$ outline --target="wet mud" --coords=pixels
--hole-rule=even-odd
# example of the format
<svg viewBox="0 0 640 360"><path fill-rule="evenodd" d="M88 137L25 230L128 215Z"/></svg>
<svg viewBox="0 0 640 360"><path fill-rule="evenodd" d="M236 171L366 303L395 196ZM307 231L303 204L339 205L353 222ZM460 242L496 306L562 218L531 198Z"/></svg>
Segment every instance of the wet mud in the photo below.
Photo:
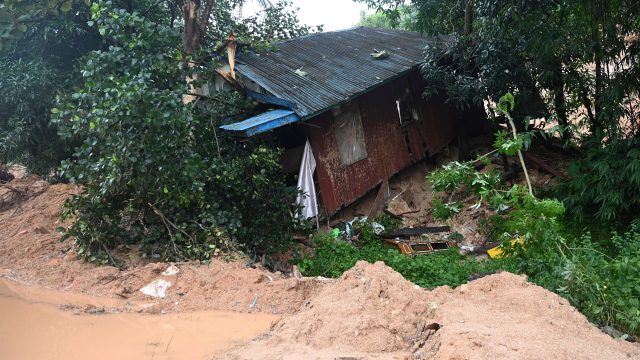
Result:
<svg viewBox="0 0 640 360"><path fill-rule="evenodd" d="M115 310L120 305L116 299L104 299L31 287L0 278L0 358L10 360L106 359L209 359L240 343L247 341L268 330L278 317L264 314L247 314L218 311L199 311L151 315L136 313L122 313Z"/></svg>

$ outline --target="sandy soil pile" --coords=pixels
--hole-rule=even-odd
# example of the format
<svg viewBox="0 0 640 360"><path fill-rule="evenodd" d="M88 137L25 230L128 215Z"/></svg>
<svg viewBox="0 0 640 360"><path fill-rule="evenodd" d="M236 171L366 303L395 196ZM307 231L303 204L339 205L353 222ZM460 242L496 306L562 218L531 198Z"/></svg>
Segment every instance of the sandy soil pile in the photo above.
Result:
<svg viewBox="0 0 640 360"><path fill-rule="evenodd" d="M372 265L365 262L359 262L336 282L326 286L323 291L308 300L299 312L281 321L265 337L251 343L246 347L228 355L229 358L281 358L288 359L315 358L330 359L342 357L373 357L383 354L394 354L400 356L407 345L405 337L416 335L420 326L425 327L424 320L429 317L428 299L424 295L424 291L406 280L399 274L381 262Z"/></svg>
<svg viewBox="0 0 640 360"><path fill-rule="evenodd" d="M135 252L131 252L126 270L110 266L96 266L77 260L72 240L61 242L57 227L65 225L60 222L59 216L64 200L80 191L76 186L65 184L50 185L34 176L13 180L10 185L13 190L0 186L0 199L8 199L0 210L0 276L14 280L51 289L76 292L123 300L119 310L127 311L143 309L147 312L176 311L198 309L229 310L247 312L257 311L278 314L289 314L298 310L305 300L319 290L329 280L309 278L299 279L286 277L282 274L248 267L243 259L231 262L215 259L208 266L197 263L178 263L179 274L168 276L161 275L169 265L165 263L150 263L136 256ZM157 279L163 279L172 283L164 299L152 299L137 290Z"/></svg>
<svg viewBox="0 0 640 360"><path fill-rule="evenodd" d="M232 359L369 358L393 359L624 359L640 357L640 347L620 340L615 340L602 333L562 298L542 288L527 282L525 277L504 272L477 280L453 290L444 286L433 291L417 289L400 275L382 263L371 264L360 262L336 282L326 286L324 290L309 300L306 306L293 316L285 318L266 335L227 354L224 358Z"/></svg>

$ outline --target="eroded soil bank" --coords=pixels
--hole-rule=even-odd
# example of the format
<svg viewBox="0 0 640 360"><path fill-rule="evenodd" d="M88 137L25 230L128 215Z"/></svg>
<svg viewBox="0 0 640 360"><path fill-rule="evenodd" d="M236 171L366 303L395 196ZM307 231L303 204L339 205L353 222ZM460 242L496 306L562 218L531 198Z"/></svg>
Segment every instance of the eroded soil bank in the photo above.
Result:
<svg viewBox="0 0 640 360"><path fill-rule="evenodd" d="M93 359L98 360L133 359L207 359L229 348L268 330L277 317L265 314L248 314L218 311L183 312L159 315L111 312L119 305L117 301L67 293L48 291L0 279L0 357L4 359L46 360Z"/></svg>

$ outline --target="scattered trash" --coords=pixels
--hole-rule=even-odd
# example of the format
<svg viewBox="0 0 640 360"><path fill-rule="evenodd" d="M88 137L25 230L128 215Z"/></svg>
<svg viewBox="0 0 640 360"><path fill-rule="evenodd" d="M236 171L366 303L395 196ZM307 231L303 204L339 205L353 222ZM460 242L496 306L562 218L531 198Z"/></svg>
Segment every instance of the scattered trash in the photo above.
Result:
<svg viewBox="0 0 640 360"><path fill-rule="evenodd" d="M465 254L469 253L473 253L473 252L475 248L473 245L462 245L461 247L460 245L460 250Z"/></svg>
<svg viewBox="0 0 640 360"><path fill-rule="evenodd" d="M454 241L446 241L442 240L438 241L424 240L411 240L389 239L384 240L390 244L398 247L401 252L406 255L411 256L421 255L446 250L457 245Z"/></svg>
<svg viewBox="0 0 640 360"><path fill-rule="evenodd" d="M405 238L413 236L418 236L431 233L441 233L450 231L450 226L430 226L428 227L400 228L387 233L382 234L382 237L386 239Z"/></svg>
<svg viewBox="0 0 640 360"><path fill-rule="evenodd" d="M499 243L498 245L494 247L487 250L487 253L490 258L495 259L499 259L504 257L505 256L505 252L501 245ZM515 245L517 243L523 245L524 245L524 239L521 237L516 240L515 239L510 241L511 245Z"/></svg>
<svg viewBox="0 0 640 360"><path fill-rule="evenodd" d="M308 72L302 71L302 67L295 70L295 72L296 74L302 77L306 76Z"/></svg>
<svg viewBox="0 0 640 360"><path fill-rule="evenodd" d="M375 235L380 235L385 231L385 227L382 225L376 222L372 222L371 224Z"/></svg>
<svg viewBox="0 0 640 360"><path fill-rule="evenodd" d="M161 274L167 276L171 276L175 275L179 273L179 268L174 265L171 265Z"/></svg>
<svg viewBox="0 0 640 360"><path fill-rule="evenodd" d="M379 50L374 49L374 53L373 51L370 55L375 59L383 59L389 57L389 53L385 50L377 51Z"/></svg>
<svg viewBox="0 0 640 360"><path fill-rule="evenodd" d="M355 223L363 223L367 222L368 218L367 216L363 216L359 217L355 217L350 221L343 221L338 225L337 230L339 230L338 234L343 236L344 240L348 241L357 240L358 236L358 233L354 227ZM335 232L336 229L332 230ZM382 225L377 224L380 226Z"/></svg>
<svg viewBox="0 0 640 360"><path fill-rule="evenodd" d="M258 294L256 294L252 302L249 306L249 309L252 310L256 307L257 302L258 298Z"/></svg>
<svg viewBox="0 0 640 360"><path fill-rule="evenodd" d="M163 279L158 279L143 287L139 291L146 295L153 297L160 298L165 298L167 289L172 286L171 282L167 281Z"/></svg>

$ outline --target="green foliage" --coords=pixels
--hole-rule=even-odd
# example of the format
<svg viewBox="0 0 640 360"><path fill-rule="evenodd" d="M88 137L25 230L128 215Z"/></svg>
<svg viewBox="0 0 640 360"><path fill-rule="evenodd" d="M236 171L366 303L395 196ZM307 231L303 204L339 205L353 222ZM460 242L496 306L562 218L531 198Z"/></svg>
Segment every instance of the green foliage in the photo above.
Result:
<svg viewBox="0 0 640 360"><path fill-rule="evenodd" d="M35 59L31 61L0 61L0 111L0 164L15 163L21 163L27 165L27 170L45 176L71 153L71 147L59 140L55 129L49 125L49 109L55 99L55 91L59 83L68 80L63 78L43 61Z"/></svg>
<svg viewBox="0 0 640 360"><path fill-rule="evenodd" d="M443 285L456 286L466 283L471 275L495 271L500 269L516 271L516 264L510 259L495 261L478 261L463 256L454 248L449 250L428 255L409 257L399 252L397 248L386 246L379 237L371 237L358 247L341 240L334 240L327 236L318 235L317 243L316 256L312 258L305 258L298 263L300 271L309 276L339 277L343 272L354 266L357 261L362 260L370 262L382 261L400 273L407 279L422 287L431 288Z"/></svg>
<svg viewBox="0 0 640 360"><path fill-rule="evenodd" d="M360 19L357 25L360 26L376 28L385 28L405 30L415 30L416 28L415 19L416 21L416 15L413 8L408 6L403 5L393 9L389 9L381 11L377 11L372 14L367 14L364 10L360 14Z"/></svg>
<svg viewBox="0 0 640 360"><path fill-rule="evenodd" d="M517 185L507 189L502 188L497 174L493 181L486 181L487 176L475 170L472 162L449 164L427 176L435 192L444 192L450 201L456 193L473 194L478 200L477 206L486 206L496 212L489 220L494 238L500 240L507 256L518 262L519 271L528 274L531 280L565 297L591 320L603 325L610 325L631 333L638 333L640 322L640 280L637 276L640 259L640 236L635 225L624 235L612 234L610 239L599 242L593 241L590 233L581 230L568 232L563 227L565 204L555 199L537 199L523 187ZM610 221L623 214L630 218L639 205L635 194L640 186L640 153L636 139L615 140L604 148L593 145L585 159L573 163L571 171L572 180L565 186L566 205L581 214L595 209L595 215L603 220ZM535 133L509 135L505 132L498 132L495 143L496 151L512 156L528 145ZM445 219L455 214L461 205L454 202L444 203L444 196L434 198L434 217ZM497 106L497 110L508 118L515 105L513 96L503 96Z"/></svg>
<svg viewBox="0 0 640 360"><path fill-rule="evenodd" d="M523 271L529 275L531 280L559 294L567 299L592 321L602 325L609 325L631 334L638 334L640 329L640 280L637 275L640 264L640 233L637 227L633 226L625 234L612 233L607 247L592 240L590 232L577 237L564 237L557 235L542 238L525 249L518 250L518 255L522 262ZM554 222L549 225L557 230L558 224Z"/></svg>
<svg viewBox="0 0 640 360"><path fill-rule="evenodd" d="M74 6L81 7L85 7L89 5L90 0L5 0L0 6L0 51L10 46L12 42L21 38L29 31L31 27L49 19L50 17L71 12Z"/></svg>
<svg viewBox="0 0 640 360"><path fill-rule="evenodd" d="M277 40L281 40L293 38L306 35L310 33L322 31L323 26L309 26L299 23L297 15L297 9L294 9L291 1L286 0L282 0L272 4L254 16L249 17L236 22L236 31L239 35L241 39L248 41L254 44L267 43ZM221 29L225 32L229 29Z"/></svg>
<svg viewBox="0 0 640 360"><path fill-rule="evenodd" d="M55 17L48 17L30 25L29 29L18 39L14 40L0 52L0 122L0 163L20 163L26 166L28 171L46 177L53 174L53 170L59 165L61 160L69 157L73 151L74 141L63 141L58 137L56 128L50 124L50 110L54 103L57 94L66 92L78 83L79 79L73 71L74 64L90 50L99 48L101 41L96 31L91 29L85 24L88 17L87 11L78 11L74 13L65 13Z"/></svg>
<svg viewBox="0 0 640 360"><path fill-rule="evenodd" d="M108 50L92 52L81 70L85 83L68 97L62 99L52 111L62 137L83 139L82 145L77 148L73 159L64 163L63 174L83 187L83 192L67 203L65 215L76 217L66 236L76 236L80 256L92 261L117 262L110 254L112 248L128 244L140 244L143 255L163 260L208 259L219 251L238 247L253 254L270 254L278 250L289 240L288 229L293 223L291 204L296 194L285 188L278 161L280 154L259 144L243 144L216 132L223 121L233 121L247 112L249 104L237 93L219 93L209 102L184 104L182 97L186 90L185 73L182 69L182 53L175 47L180 41L180 34L169 28L101 2L92 4L92 23L111 44Z"/></svg>
<svg viewBox="0 0 640 360"><path fill-rule="evenodd" d="M584 147L585 157L572 162L569 168L570 180L559 190L572 214L578 217L595 216L597 220L607 222L615 221L628 222L640 212L640 197L637 192L640 187L640 141L636 139L628 139L624 140L616 140L604 145L589 143Z"/></svg>
<svg viewBox="0 0 640 360"><path fill-rule="evenodd" d="M464 22L464 2L457 0L413 0L409 1L405 0L354 0L354 1L367 4L370 9L376 11L376 14L371 16L372 20L382 22L392 28L398 28L408 30L425 32L429 35L435 35L450 34L462 29Z"/></svg>
<svg viewBox="0 0 640 360"><path fill-rule="evenodd" d="M521 123L529 116L549 118L550 114L563 126L567 126L572 116L578 117L591 136L598 138L605 136L617 138L637 134L639 118L633 103L640 89L638 83L640 47L624 40L630 35L637 33L640 8L634 2L597 0L541 1L523 1L519 2L480 0L472 2L474 19L469 39L463 32L465 2L451 1L416 0L411 2L417 10L426 5L430 11L418 11L420 18L431 18L418 22L424 25L423 31L430 34L448 34L452 36L428 49L422 71L428 85L425 93L429 96L445 92L451 103L458 107L481 106L486 101L496 102L507 89L515 95L517 104L513 112L515 123ZM434 17L434 12L452 10L450 16ZM369 0L366 2L401 2L389 0ZM621 126L621 119L627 121L632 126Z"/></svg>

